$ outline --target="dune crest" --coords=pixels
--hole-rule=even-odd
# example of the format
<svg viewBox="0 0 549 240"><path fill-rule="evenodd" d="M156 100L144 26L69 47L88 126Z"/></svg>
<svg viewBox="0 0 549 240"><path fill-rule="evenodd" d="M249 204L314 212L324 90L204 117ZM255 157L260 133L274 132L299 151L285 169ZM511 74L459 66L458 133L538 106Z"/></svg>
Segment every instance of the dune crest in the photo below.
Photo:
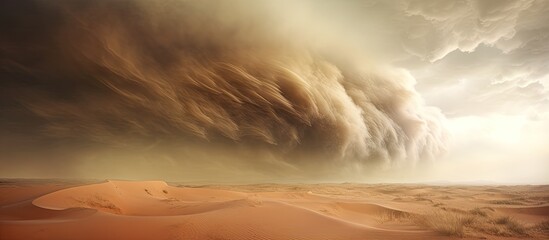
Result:
<svg viewBox="0 0 549 240"><path fill-rule="evenodd" d="M158 216L181 215L199 211L198 209L208 210L208 207L216 209L220 204L244 198L247 195L239 193L222 190L195 189L189 188L181 188L169 186L164 181L126 181L108 180L108 182L76 187L65 189L48 194L35 199L32 203L39 207L52 210L63 210L73 208L90 208L105 212L122 215L145 216ZM197 203L202 203L199 207Z"/></svg>

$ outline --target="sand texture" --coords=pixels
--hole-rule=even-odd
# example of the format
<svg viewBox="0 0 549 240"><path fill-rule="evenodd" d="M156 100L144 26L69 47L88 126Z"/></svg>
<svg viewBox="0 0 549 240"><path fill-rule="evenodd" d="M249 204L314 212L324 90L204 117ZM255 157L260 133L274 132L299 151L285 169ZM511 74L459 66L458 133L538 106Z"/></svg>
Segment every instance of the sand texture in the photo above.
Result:
<svg viewBox="0 0 549 240"><path fill-rule="evenodd" d="M3 180L0 186L0 240L65 239L235 239L347 239L490 239L549 238L549 186L455 186L360 184L300 184L296 185L266 184L244 185L190 185L170 184L160 181L109 181L97 183L74 183L45 181Z"/></svg>

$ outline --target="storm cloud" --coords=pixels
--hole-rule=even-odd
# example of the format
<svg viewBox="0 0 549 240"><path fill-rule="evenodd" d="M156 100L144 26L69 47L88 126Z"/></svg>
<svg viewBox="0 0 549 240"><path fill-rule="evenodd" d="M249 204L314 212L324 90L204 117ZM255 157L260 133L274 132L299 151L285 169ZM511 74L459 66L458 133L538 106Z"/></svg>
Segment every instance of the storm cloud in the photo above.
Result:
<svg viewBox="0 0 549 240"><path fill-rule="evenodd" d="M74 162L91 151L80 151L81 146L116 149L117 153L147 150L155 153L155 158L199 164L201 160L194 154L182 156L172 149L189 149L206 157L211 150L213 160L226 153L237 152L241 156L250 152L261 153L239 159L240 164L253 166L254 170L268 174L271 165L280 165L304 173L321 169L327 174L349 168L359 174L366 174L371 165L386 168L415 165L419 162L431 162L444 151L447 134L443 125L444 117L438 109L426 106L414 88L415 80L408 72L374 60L375 56L366 56L337 48L333 43L346 36L329 37L330 44L318 44L323 35L313 30L300 29L273 12L271 4L257 1L220 2L166 1L61 1L49 2L39 1L3 2L1 34L2 90L2 110L1 129L5 163L30 157L21 157L21 149L32 149L38 156L53 144L60 151L72 152L66 160L52 160L56 168ZM48 168L41 160L24 160ZM269 164L257 165L263 158L269 158Z"/></svg>

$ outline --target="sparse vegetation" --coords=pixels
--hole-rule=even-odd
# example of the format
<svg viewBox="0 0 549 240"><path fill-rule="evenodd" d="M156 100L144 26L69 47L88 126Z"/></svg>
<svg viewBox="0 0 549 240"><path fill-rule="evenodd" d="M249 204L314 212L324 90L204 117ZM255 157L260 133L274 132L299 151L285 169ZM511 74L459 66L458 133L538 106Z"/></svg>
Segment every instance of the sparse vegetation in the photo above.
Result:
<svg viewBox="0 0 549 240"><path fill-rule="evenodd" d="M382 211L380 214L379 218L379 222L382 223L396 221L404 221L408 220L413 216L409 213L400 211Z"/></svg>
<svg viewBox="0 0 549 240"><path fill-rule="evenodd" d="M500 217L494 220L494 223L502 225L509 223L511 220L512 219L508 216L502 216L504 217Z"/></svg>
<svg viewBox="0 0 549 240"><path fill-rule="evenodd" d="M524 205L524 204L515 200L493 200L491 201L488 202L492 204L503 205Z"/></svg>
<svg viewBox="0 0 549 240"><path fill-rule="evenodd" d="M532 227L532 230L543 233L549 234L549 220L546 220L542 222L537 224Z"/></svg>
<svg viewBox="0 0 549 240"><path fill-rule="evenodd" d="M491 218L494 210L488 207L476 208L467 211L454 208L442 208L431 213L415 217L415 222L442 234L450 236L463 237L467 237L469 232L480 232L496 236L515 237L520 237L529 236L527 227L513 218L508 216L502 216L495 218ZM542 232L547 230L549 223L546 222L535 227L536 231Z"/></svg>
<svg viewBox="0 0 549 240"><path fill-rule="evenodd" d="M494 223L505 226L507 230L508 230L512 233L514 233L520 235L526 235L526 227L514 219L508 216L504 216L498 218L494 220Z"/></svg>
<svg viewBox="0 0 549 240"><path fill-rule="evenodd" d="M489 211L495 211L491 208L475 208L471 210L468 211L470 212L468 213L472 213L471 214L483 217L488 217L489 215Z"/></svg>
<svg viewBox="0 0 549 240"><path fill-rule="evenodd" d="M441 210L437 210L430 214L419 216L416 220L416 222L433 230L440 233L450 236L465 237L465 227L470 226L475 222L475 216L467 215L455 212Z"/></svg>
<svg viewBox="0 0 549 240"><path fill-rule="evenodd" d="M506 225L507 229L514 233L521 235L527 235L527 230L525 226L517 221L513 221L515 220L508 222Z"/></svg>

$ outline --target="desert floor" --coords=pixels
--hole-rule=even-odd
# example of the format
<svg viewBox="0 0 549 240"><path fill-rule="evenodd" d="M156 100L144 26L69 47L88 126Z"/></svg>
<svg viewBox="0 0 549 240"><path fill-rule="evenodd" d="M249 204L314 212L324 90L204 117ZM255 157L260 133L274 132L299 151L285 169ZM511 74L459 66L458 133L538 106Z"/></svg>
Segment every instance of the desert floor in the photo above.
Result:
<svg viewBox="0 0 549 240"><path fill-rule="evenodd" d="M549 239L549 186L445 186L390 184L306 184L292 185L282 184L230 185L185 185L155 181L133 181L71 182L56 180L5 180L0 181L0 240L65 239L224 239L342 239L346 240L359 239L518 239L526 238Z"/></svg>

